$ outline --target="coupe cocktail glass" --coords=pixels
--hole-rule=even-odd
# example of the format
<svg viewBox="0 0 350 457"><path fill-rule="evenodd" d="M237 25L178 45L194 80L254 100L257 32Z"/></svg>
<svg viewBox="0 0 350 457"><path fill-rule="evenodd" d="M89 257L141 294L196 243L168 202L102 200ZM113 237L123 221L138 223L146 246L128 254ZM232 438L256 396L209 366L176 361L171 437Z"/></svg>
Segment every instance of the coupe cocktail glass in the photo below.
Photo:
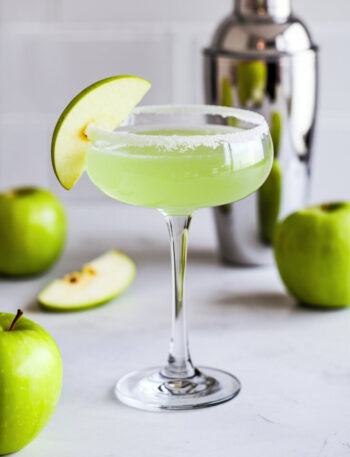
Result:
<svg viewBox="0 0 350 457"><path fill-rule="evenodd" d="M173 277L172 327L168 360L164 367L146 369L128 374L119 380L115 389L116 396L123 402L131 406L149 410L167 409L172 410L192 409L221 403L234 397L239 393L240 383L236 377L224 371L207 367L197 368L192 364L188 345L184 296L184 285L188 232L193 212L199 208L222 205L244 198L259 188L265 181L270 171L273 158L273 147L267 124L262 116L248 111L216 106L163 106L137 107L122 127L112 133L93 126L88 127L87 133L91 141L87 154L87 171L92 182L108 196L129 204L156 208L164 215L169 229Z"/></svg>

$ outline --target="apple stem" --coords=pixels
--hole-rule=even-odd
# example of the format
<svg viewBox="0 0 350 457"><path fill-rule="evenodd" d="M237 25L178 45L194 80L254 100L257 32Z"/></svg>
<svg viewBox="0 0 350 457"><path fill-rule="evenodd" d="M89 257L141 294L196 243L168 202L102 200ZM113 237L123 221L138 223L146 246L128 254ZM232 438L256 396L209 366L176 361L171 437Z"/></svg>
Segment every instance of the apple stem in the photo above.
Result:
<svg viewBox="0 0 350 457"><path fill-rule="evenodd" d="M20 309L18 309L15 318L14 318L10 327L9 330L10 331L14 330L14 329L16 325L16 324L23 314L23 311Z"/></svg>

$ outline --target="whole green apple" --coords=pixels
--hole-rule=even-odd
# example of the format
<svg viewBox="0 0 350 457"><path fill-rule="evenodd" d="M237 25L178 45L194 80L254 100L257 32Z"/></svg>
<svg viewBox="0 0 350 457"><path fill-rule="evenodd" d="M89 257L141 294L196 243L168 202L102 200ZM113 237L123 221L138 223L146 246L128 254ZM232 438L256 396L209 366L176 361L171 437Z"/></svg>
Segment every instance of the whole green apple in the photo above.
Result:
<svg viewBox="0 0 350 457"><path fill-rule="evenodd" d="M303 303L310 305L333 307L350 306L350 203L340 202L311 207L293 213L277 225L274 235L274 250L278 268L282 279L290 293Z"/></svg>
<svg viewBox="0 0 350 457"><path fill-rule="evenodd" d="M19 310L16 316L6 313L0 313L0 397L1 401L0 418L0 455L11 453L19 450L32 441L49 420L55 409L59 399L62 382L62 366L60 354L56 344L52 338L42 327L30 320L21 316L22 312Z"/></svg>
<svg viewBox="0 0 350 457"><path fill-rule="evenodd" d="M61 252L65 241L66 231L66 219L63 207L57 198L49 191L32 187L24 187L10 190L0 195L0 273L10 275L26 275L40 273L52 265Z"/></svg>

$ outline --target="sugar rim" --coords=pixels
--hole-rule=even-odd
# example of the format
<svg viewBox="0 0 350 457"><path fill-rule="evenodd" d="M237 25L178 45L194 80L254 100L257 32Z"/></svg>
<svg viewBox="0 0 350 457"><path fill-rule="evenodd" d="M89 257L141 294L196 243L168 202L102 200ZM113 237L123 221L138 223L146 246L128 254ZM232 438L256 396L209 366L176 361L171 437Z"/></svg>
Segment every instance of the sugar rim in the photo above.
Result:
<svg viewBox="0 0 350 457"><path fill-rule="evenodd" d="M174 149L181 146L187 149L193 149L199 146L203 146L215 148L222 144L239 143L260 139L262 135L269 133L268 124L262 115L251 111L235 108L211 105L153 105L149 106L143 106L135 108L129 117L130 120L134 116L145 114L155 115L162 114L191 113L198 113L210 115L217 115L223 118L234 117L241 121L253 124L253 126L243 130L232 131L225 133L220 133L213 135L190 135L186 136L176 135L150 135L119 131L110 131L97 127L92 124L88 126L85 132L89 140L94 141L106 141L113 145L124 145L144 147L153 146L169 149Z"/></svg>

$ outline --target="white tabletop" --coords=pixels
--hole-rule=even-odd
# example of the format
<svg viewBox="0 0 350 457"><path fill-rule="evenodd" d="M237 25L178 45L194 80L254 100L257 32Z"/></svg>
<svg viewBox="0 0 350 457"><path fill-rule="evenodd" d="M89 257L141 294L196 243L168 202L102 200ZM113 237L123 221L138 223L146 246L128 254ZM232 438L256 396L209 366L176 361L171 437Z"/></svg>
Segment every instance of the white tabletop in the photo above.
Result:
<svg viewBox="0 0 350 457"><path fill-rule="evenodd" d="M61 351L64 365L64 383L60 403L51 421L34 442L21 452L21 457L215 457L227 456L248 457L337 457L350 456L350 311L344 310L330 312L306 310L297 306L286 294L274 268L239 269L221 265L217 259L215 234L210 210L198 211L191 226L187 293L191 351L194 362L224 369L235 374L243 382L240 396L225 404L202 410L171 413L151 413L130 408L119 403L113 396L114 383L122 375L134 369L160 364L166 360L169 331L170 291L171 283L167 231L161 216L154 211L117 205L74 206L68 207L70 234L64 255L50 272L38 278L18 281L1 281L1 310L14 312L19 307L23 307L26 315L44 326L55 338ZM114 247L123 250L135 259L138 269L137 279L129 290L110 304L85 312L61 314L47 313L40 310L35 301L36 294L53 278L74 269L103 252Z"/></svg>

